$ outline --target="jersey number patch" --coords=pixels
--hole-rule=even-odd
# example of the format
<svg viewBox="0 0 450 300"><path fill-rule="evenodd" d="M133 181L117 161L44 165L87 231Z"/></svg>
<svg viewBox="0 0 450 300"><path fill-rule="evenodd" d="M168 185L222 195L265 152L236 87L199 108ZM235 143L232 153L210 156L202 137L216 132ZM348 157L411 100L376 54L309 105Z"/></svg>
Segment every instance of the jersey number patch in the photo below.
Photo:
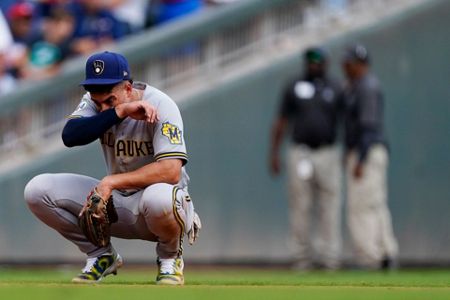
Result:
<svg viewBox="0 0 450 300"><path fill-rule="evenodd" d="M161 131L162 129L162 134L168 138L171 144L182 144L182 133L180 129L175 125L174 125L167 122L165 124L164 122Z"/></svg>

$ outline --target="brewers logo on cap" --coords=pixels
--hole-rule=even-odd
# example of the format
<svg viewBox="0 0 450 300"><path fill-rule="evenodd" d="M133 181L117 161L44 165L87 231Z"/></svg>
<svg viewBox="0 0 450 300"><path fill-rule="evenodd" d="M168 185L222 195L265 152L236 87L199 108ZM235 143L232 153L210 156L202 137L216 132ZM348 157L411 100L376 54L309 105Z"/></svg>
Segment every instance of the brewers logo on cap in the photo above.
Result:
<svg viewBox="0 0 450 300"><path fill-rule="evenodd" d="M93 63L94 73L97 75L103 74L102 73L104 69L104 61L100 60L95 60Z"/></svg>
<svg viewBox="0 0 450 300"><path fill-rule="evenodd" d="M97 53L90 56L86 62L85 69L85 80L80 84L84 86L89 85L111 85L116 84L122 81L131 79L129 67L128 63L126 59L123 55L116 53L110 52L104 51L106 52Z"/></svg>

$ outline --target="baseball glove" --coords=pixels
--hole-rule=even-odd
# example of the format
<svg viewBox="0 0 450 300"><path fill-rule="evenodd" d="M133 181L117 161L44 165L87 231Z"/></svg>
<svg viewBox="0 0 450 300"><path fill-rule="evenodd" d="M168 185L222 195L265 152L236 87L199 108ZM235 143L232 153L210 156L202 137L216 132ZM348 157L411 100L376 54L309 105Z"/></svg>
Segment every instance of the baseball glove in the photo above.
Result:
<svg viewBox="0 0 450 300"><path fill-rule="evenodd" d="M95 188L88 196L85 204L79 215L78 222L81 229L89 241L93 244L99 247L106 247L110 242L110 228L111 224L118 221L118 216L114 206L112 196L108 200L102 199Z"/></svg>

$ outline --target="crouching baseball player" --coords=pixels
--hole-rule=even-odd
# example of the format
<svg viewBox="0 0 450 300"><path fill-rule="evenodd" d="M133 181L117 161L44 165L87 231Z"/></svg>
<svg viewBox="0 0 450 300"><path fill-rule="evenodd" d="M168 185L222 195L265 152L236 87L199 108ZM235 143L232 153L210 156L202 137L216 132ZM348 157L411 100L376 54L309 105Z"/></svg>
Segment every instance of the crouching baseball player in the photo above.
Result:
<svg viewBox="0 0 450 300"><path fill-rule="evenodd" d="M110 242L110 236L128 239L138 239L156 242L158 273L156 280L157 284L183 285L184 281L183 273L182 242L186 233L190 244L196 240L201 224L187 190L189 178L184 167L187 161L182 119L178 107L166 94L144 83L133 83L127 60L122 55L111 52L93 54L86 62L86 79L81 83L87 92L76 109L69 117L62 134L64 144L69 147L85 145L99 139L102 147L109 174L101 180L76 174L42 174L35 177L25 186L25 199L32 212L43 222L60 233L64 237L75 244L87 257L87 262L81 274L73 278L73 282L89 283L98 281L110 274L116 274L123 261Z"/></svg>

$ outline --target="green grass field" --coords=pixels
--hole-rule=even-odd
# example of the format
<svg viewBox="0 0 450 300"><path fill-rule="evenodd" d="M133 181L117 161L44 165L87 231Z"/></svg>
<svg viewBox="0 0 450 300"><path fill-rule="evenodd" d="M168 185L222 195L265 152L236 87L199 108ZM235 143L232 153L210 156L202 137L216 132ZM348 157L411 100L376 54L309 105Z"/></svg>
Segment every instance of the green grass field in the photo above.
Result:
<svg viewBox="0 0 450 300"><path fill-rule="evenodd" d="M181 287L156 286L154 282L156 267L136 268L124 266L120 271L118 276L108 276L101 284L89 285L71 285L70 280L79 270L72 268L41 269L35 268L26 269L0 268L0 299L128 299L178 299L183 300L224 299L349 299L450 299L450 270L421 270L395 271L387 273L355 271L298 273L286 270L237 268L223 267L193 268L185 270L186 285Z"/></svg>

